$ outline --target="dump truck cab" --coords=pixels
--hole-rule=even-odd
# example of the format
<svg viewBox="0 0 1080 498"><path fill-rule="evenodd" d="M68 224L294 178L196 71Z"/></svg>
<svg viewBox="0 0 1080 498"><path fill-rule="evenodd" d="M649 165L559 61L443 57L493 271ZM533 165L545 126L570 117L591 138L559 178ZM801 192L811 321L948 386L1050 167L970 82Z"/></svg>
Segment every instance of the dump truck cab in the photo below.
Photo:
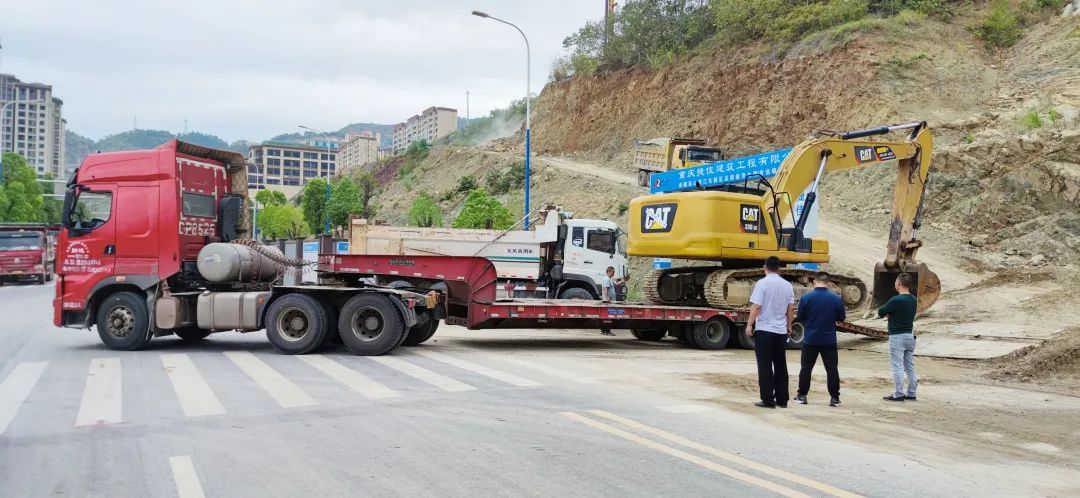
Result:
<svg viewBox="0 0 1080 498"><path fill-rule="evenodd" d="M638 171L638 186L648 187L649 175L653 173L696 166L720 161L724 159L724 151L719 148L707 146L707 138L693 138L675 137L673 138L656 138L645 141L635 141L634 163Z"/></svg>

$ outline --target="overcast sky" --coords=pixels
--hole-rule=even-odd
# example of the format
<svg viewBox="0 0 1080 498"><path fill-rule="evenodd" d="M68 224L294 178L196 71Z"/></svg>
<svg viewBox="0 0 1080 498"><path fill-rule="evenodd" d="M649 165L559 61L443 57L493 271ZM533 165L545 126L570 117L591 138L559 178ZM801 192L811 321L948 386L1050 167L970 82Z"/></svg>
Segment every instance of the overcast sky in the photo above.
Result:
<svg viewBox="0 0 1080 498"><path fill-rule="evenodd" d="M261 0L185 0L177 3L152 0L0 0L0 39L3 47L1 72L53 85L54 95L62 99L69 129L95 139L132 128L136 115L138 127L181 131L186 117L189 129L216 134L227 140L268 138L279 133L296 131L299 124L333 131L350 122L395 123L432 105L454 107L465 116L465 91L471 91L471 115L476 118L525 94L524 46L519 34L509 26L469 15L474 8L515 23L529 36L532 48L532 91L537 94L547 80L552 60L562 53L561 40L589 20L603 17L603 3L598 0Z"/></svg>

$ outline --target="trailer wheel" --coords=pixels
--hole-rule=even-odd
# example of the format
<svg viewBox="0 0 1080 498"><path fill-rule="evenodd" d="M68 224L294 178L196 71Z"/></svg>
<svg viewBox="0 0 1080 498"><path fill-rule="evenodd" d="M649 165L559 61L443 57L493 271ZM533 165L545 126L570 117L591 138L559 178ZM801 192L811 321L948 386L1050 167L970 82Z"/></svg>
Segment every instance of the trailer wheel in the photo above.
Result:
<svg viewBox="0 0 1080 498"><path fill-rule="evenodd" d="M279 351L286 354L304 354L312 351L323 345L330 329L329 316L324 305L309 295L301 294L289 294L274 301L266 313L266 331L269 342Z"/></svg>
<svg viewBox="0 0 1080 498"><path fill-rule="evenodd" d="M667 328L659 328L656 329L631 330L631 334L636 338L640 340L654 342L662 341L668 332Z"/></svg>
<svg viewBox="0 0 1080 498"><path fill-rule="evenodd" d="M432 317L431 311L426 311L417 314L417 324L410 328L405 340L402 344L406 346L416 346L425 342L431 338L435 333L439 325L439 320Z"/></svg>
<svg viewBox="0 0 1080 498"><path fill-rule="evenodd" d="M798 322L794 322L792 325L792 333L789 337L786 345L787 349L797 350L798 349L802 349L805 329L802 323Z"/></svg>
<svg viewBox="0 0 1080 498"><path fill-rule="evenodd" d="M185 328L173 330L173 333L184 342L196 342L206 338L211 334L211 331L194 327L185 327Z"/></svg>
<svg viewBox="0 0 1080 498"><path fill-rule="evenodd" d="M747 336L745 332L745 325L737 329L736 339L737 339L739 347L743 349L751 350L755 350L755 341L754 337Z"/></svg>
<svg viewBox="0 0 1080 498"><path fill-rule="evenodd" d="M352 297L342 308L339 320L339 331L342 340L350 352L359 355L382 355L392 350L400 344L403 335L407 333L403 318L389 296L364 293Z"/></svg>
<svg viewBox="0 0 1080 498"><path fill-rule="evenodd" d="M99 337L108 348L115 350L131 351L143 349L149 342L151 338L151 333L149 325L149 316L145 296L132 292L125 291L112 294L105 298L97 307L96 320L96 326Z"/></svg>
<svg viewBox="0 0 1080 498"><path fill-rule="evenodd" d="M695 323L688 334L690 341L697 349L713 350L717 350L725 348L730 338L731 330L731 324L726 318L720 317L715 317L704 322Z"/></svg>

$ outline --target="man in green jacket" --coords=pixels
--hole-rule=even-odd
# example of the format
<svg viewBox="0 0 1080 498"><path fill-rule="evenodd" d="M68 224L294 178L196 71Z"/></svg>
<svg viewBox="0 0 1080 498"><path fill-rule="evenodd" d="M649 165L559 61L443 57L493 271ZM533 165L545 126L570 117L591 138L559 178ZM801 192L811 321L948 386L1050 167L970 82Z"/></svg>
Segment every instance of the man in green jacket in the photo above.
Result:
<svg viewBox="0 0 1080 498"><path fill-rule="evenodd" d="M895 282L895 289L898 293L877 309L879 317L888 316L889 350L894 386L894 393L882 399L901 402L906 400L915 401L917 384L914 362L915 338L913 332L913 323L917 308L917 298L910 293L912 278L909 273L900 273ZM906 392L903 388L905 374L908 381Z"/></svg>

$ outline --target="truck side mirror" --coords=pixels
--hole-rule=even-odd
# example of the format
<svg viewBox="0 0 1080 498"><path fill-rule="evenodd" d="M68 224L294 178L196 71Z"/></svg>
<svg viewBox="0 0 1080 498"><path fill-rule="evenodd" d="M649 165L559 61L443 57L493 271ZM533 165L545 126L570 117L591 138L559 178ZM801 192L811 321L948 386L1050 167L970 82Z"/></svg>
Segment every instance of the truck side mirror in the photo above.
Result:
<svg viewBox="0 0 1080 498"><path fill-rule="evenodd" d="M71 227L71 213L73 209L75 201L75 187L66 190L61 213L61 225L64 227Z"/></svg>

